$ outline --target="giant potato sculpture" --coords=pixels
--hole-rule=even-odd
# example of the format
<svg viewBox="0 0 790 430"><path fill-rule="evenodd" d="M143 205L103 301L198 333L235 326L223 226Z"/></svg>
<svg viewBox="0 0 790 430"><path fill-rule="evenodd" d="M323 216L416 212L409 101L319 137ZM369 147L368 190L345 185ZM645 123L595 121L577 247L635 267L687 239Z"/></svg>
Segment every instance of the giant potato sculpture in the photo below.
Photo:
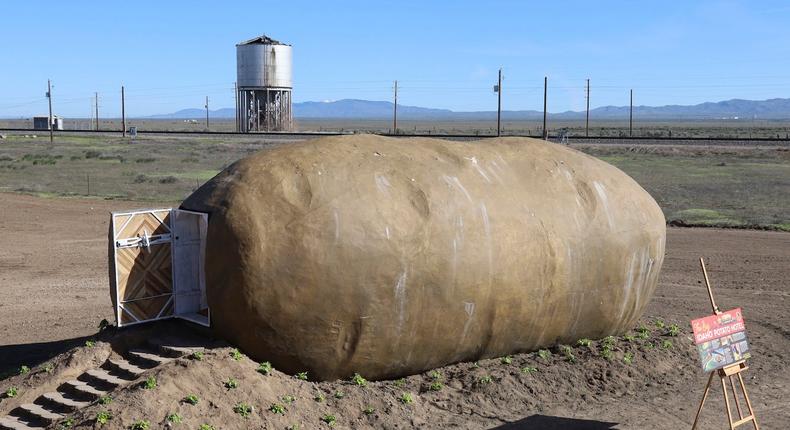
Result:
<svg viewBox="0 0 790 430"><path fill-rule="evenodd" d="M325 138L267 149L233 164L184 201L182 208L209 213L206 264L207 293L215 330L254 358L269 361L284 371L309 371L311 379L343 378L357 372L373 380L415 373L454 362L499 356L583 338L597 338L626 331L635 323L655 289L664 254L665 218L654 200L630 177L607 163L565 147L533 139L507 138L462 142L420 138L404 139L364 135Z"/></svg>

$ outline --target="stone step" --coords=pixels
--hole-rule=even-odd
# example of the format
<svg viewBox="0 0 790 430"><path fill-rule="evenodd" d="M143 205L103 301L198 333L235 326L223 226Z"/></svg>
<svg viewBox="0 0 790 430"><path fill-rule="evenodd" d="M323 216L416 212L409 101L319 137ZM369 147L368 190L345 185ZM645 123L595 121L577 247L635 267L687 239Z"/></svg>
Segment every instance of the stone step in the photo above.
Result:
<svg viewBox="0 0 790 430"><path fill-rule="evenodd" d="M18 407L29 415L42 421L49 422L55 421L63 418L65 416L63 414L57 413L49 410L39 405L35 404L24 404Z"/></svg>
<svg viewBox="0 0 790 430"><path fill-rule="evenodd" d="M62 393L56 392L49 392L42 395L41 397L48 401L56 404L67 410L73 410L82 408L90 405L91 402L80 401L72 399L65 397Z"/></svg>
<svg viewBox="0 0 790 430"><path fill-rule="evenodd" d="M165 344L157 345L160 351L164 354L170 357L183 357L191 354L196 351L201 351L205 348L199 348L187 347Z"/></svg>
<svg viewBox="0 0 790 430"><path fill-rule="evenodd" d="M128 352L128 355L135 360L140 360L144 362L149 363L155 366L167 363L173 360L172 358L164 357L160 355L147 351L135 349Z"/></svg>
<svg viewBox="0 0 790 430"><path fill-rule="evenodd" d="M96 398L100 397L108 393L108 391L98 389L84 382L76 380L70 380L64 383L71 387L76 391L80 393L85 394L91 397Z"/></svg>
<svg viewBox="0 0 790 430"><path fill-rule="evenodd" d="M92 369L85 372L85 374L108 385L117 386L129 383L129 381L122 379L112 375L105 370L101 369Z"/></svg>
<svg viewBox="0 0 790 430"><path fill-rule="evenodd" d="M18 418L10 416L0 417L0 429L7 430L19 430L42 429L46 427Z"/></svg>
<svg viewBox="0 0 790 430"><path fill-rule="evenodd" d="M134 365L123 359L117 359L111 358L107 360L107 361L111 367L119 370L135 377L139 376L146 371L146 370Z"/></svg>

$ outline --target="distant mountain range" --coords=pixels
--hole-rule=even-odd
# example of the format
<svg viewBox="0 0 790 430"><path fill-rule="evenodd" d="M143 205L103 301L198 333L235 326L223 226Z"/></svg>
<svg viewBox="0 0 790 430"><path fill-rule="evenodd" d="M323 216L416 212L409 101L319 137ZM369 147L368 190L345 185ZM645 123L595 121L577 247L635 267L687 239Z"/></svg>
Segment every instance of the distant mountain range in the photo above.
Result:
<svg viewBox="0 0 790 430"><path fill-rule="evenodd" d="M718 102L708 102L695 105L634 106L634 117L641 119L752 119L790 119L790 99L785 97L759 101L736 99ZM293 104L294 114L297 119L388 119L392 117L393 103L386 101L374 101L351 99L344 99L330 102L302 102ZM484 111L464 112L423 107L398 105L398 119L456 120L494 119L497 111ZM604 106L590 110L591 119L600 120L626 119L629 114L629 106ZM153 119L200 119L205 117L205 110L197 109L185 109L173 113L149 116ZM531 120L542 119L542 111L530 110L502 111L503 120ZM566 111L549 114L552 119L584 119L585 111ZM235 118L235 111L232 107L209 111L212 118Z"/></svg>

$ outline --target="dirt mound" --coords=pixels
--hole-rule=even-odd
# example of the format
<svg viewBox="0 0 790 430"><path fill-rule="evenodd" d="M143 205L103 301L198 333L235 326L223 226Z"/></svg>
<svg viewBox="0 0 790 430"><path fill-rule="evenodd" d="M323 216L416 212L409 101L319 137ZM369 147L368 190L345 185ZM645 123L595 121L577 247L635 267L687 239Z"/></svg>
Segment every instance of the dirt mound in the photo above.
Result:
<svg viewBox="0 0 790 430"><path fill-rule="evenodd" d="M667 322L643 320L643 324L625 336L592 341L583 340L572 346L559 346L550 350L453 365L397 380L372 382L360 378L330 382L311 382L309 373L302 380L254 362L233 348L202 337L203 341L189 344L201 348L202 353L186 355L145 371L122 386L105 394L111 401L97 402L69 414L50 426L55 429L67 422L74 428L95 428L99 417L107 419L102 428L129 428L136 423L148 422L151 429L166 426L193 428L206 424L219 428L327 428L331 424L336 428L492 428L529 417L545 423L564 422L557 418L539 416L546 410L563 410L570 414L581 406L643 396L645 387L665 387L665 395L672 395L673 381L686 379L698 374L695 352L688 334ZM102 363L108 358L128 356L129 352L154 337L169 333L184 334L191 326L170 322L100 334L93 345L75 348L21 375L0 382L3 393L15 386L17 395L0 401L0 417L47 391L55 390L63 381Z"/></svg>

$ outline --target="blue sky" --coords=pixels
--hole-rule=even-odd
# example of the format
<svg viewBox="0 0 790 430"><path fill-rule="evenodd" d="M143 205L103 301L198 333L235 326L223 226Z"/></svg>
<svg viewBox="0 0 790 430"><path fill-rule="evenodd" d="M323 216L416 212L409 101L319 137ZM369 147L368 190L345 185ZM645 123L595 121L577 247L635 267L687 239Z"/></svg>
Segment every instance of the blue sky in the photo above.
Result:
<svg viewBox="0 0 790 430"><path fill-rule="evenodd" d="M636 105L690 104L734 98L759 99L790 96L790 4L779 1L558 1L544 2L508 1L450 1L192 2L164 1L92 2L62 1L52 2L3 1L0 40L0 117L46 113L46 80L52 78L55 112L64 116L88 117L93 92L99 92L101 117L120 115L120 85L127 88L127 114L131 116L165 113L188 107L200 108L207 94L212 108L233 107L233 83L235 79L235 43L262 33L294 45L294 97L296 101L358 98L376 100L391 100L392 80L400 80L399 101L403 104L463 110L495 110L497 96L491 91L499 67L504 68L503 109L542 109L542 76L549 76L549 111L584 110L584 79L591 78L591 106L628 105L628 88L634 88Z"/></svg>

